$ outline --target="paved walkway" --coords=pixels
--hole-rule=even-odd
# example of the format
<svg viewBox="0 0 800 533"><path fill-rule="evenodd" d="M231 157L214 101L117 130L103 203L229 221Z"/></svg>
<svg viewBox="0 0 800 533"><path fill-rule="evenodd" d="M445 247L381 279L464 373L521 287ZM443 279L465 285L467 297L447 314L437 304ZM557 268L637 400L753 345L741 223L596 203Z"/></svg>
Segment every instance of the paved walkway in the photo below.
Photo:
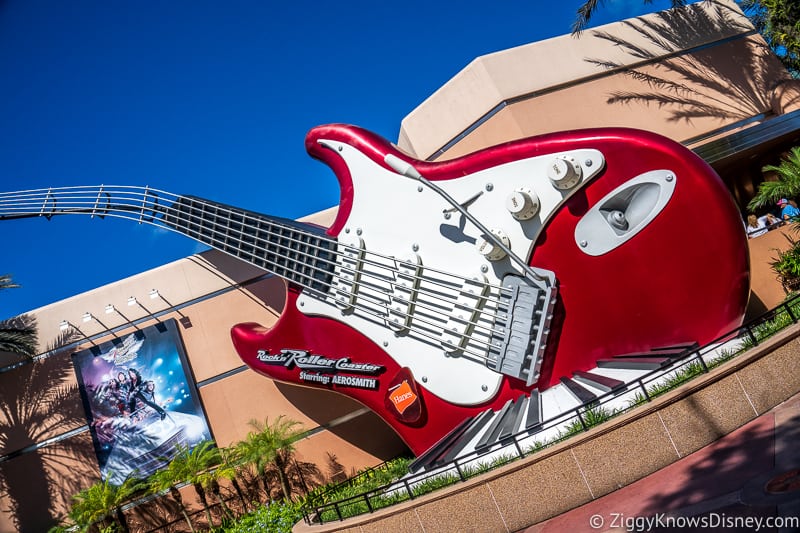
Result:
<svg viewBox="0 0 800 533"><path fill-rule="evenodd" d="M753 531L782 533L800 531L800 393L772 410L712 444L639 481L564 514L526 529L524 533L648 531L664 532L673 531L690 532L713 531L736 532ZM706 520L692 525L690 520Z"/></svg>

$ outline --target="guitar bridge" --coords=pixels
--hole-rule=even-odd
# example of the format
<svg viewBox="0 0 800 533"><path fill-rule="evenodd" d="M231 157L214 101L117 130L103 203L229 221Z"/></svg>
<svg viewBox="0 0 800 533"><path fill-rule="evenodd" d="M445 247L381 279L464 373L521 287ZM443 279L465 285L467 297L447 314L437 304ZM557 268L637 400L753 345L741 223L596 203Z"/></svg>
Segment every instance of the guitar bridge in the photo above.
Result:
<svg viewBox="0 0 800 533"><path fill-rule="evenodd" d="M513 275L507 275L503 280L502 289L500 296L487 358L487 367L503 374L523 380L529 387L538 379L557 295L556 286L543 287L533 285L528 279Z"/></svg>

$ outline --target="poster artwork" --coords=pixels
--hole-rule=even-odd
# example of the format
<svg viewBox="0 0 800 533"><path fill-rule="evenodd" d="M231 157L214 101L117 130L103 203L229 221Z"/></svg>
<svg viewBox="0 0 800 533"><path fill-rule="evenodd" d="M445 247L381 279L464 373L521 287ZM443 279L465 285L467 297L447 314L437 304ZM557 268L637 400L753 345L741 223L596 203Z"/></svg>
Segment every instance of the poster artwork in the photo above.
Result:
<svg viewBox="0 0 800 533"><path fill-rule="evenodd" d="M119 339L118 343L108 342L99 345L99 355L96 349L86 349L72 356L102 478L118 486L128 477L147 477L165 464L176 452L179 445L192 447L203 440L211 439L209 428L194 384L189 371L181 339L174 319Z"/></svg>

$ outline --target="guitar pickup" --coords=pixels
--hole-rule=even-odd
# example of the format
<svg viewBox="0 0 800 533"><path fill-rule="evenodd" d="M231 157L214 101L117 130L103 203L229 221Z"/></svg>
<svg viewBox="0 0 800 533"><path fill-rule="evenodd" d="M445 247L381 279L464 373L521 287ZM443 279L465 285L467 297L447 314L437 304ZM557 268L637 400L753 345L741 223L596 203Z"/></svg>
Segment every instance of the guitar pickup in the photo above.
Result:
<svg viewBox="0 0 800 533"><path fill-rule="evenodd" d="M422 266L420 256L416 254L405 261L395 260L395 273L391 291L392 293L388 302L386 323L388 327L398 334L407 332L410 328L415 305L417 298L421 278Z"/></svg>
<svg viewBox="0 0 800 533"><path fill-rule="evenodd" d="M359 238L357 245L340 244L337 256L333 279L331 286L332 297L336 306L344 312L352 311L356 302L359 290L365 251L363 239Z"/></svg>
<svg viewBox="0 0 800 533"><path fill-rule="evenodd" d="M483 279L475 278L465 280L464 284L458 295L453 309L449 315L444 329L441 336L441 343L446 352L453 354L463 351L466 347L481 312L485 305L489 291L489 285L485 277Z"/></svg>

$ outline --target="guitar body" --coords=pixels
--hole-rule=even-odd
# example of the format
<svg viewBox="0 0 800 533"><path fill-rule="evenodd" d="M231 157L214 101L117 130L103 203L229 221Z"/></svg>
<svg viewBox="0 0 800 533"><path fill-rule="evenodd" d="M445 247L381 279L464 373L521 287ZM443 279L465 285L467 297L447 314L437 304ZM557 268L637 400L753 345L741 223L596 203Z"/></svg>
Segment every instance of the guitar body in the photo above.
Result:
<svg viewBox="0 0 800 533"><path fill-rule="evenodd" d="M412 160L379 136L351 126L331 125L312 129L305 143L310 154L332 168L341 185L340 213L327 234L337 239L341 259L328 295L314 294L290 284L284 312L271 330L250 322L232 327L232 340L242 360L259 373L284 382L330 389L359 401L382 417L418 456L460 424L488 408L497 409L534 389L544 390L576 371L592 370L600 359L688 342L707 343L741 324L749 293L749 269L746 239L740 216L721 180L705 162L681 145L657 135L630 129L599 129L559 133L512 142L449 161L433 163ZM409 162L426 178L439 186L486 226L508 240L510 249L538 273L552 273L551 307L545 307L536 366L516 373L496 371L482 359L482 346L491 344L501 306L493 306L509 279L524 279L527 272L507 257L489 258L480 250L481 232L424 184L401 175L383 161L387 153ZM510 200L532 196L541 207L534 216L515 218ZM553 186L564 167L569 178L578 166L579 180L571 186ZM464 350L451 349L452 337L466 342ZM408 322L391 325L392 311ZM470 323L449 339L445 330L462 328L461 323ZM401 289L404 280L412 280L412 288ZM460 276L457 283L443 274Z"/></svg>

